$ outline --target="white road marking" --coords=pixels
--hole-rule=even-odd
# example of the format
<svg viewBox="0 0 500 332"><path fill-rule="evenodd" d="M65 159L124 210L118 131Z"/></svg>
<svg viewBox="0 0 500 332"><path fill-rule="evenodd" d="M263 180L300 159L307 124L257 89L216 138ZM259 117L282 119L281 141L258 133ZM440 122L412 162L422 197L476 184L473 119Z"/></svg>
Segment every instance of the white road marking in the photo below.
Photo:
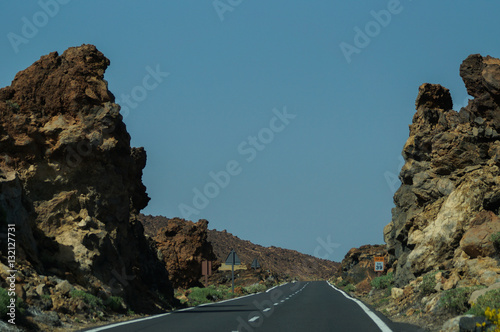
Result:
<svg viewBox="0 0 500 332"><path fill-rule="evenodd" d="M101 327L90 330L87 331L89 332L96 332L101 331L112 328L128 324L147 320L161 317L172 314L170 313L164 313L166 314L161 314L144 318L134 320L125 322L118 323Z"/></svg>
<svg viewBox="0 0 500 332"><path fill-rule="evenodd" d="M334 289L342 294L347 298L357 303L374 322L381 330L383 332L393 332L386 324L361 301L350 296L327 281L328 285L329 285Z"/></svg>
<svg viewBox="0 0 500 332"><path fill-rule="evenodd" d="M261 293L260 291L259 293L255 293L235 298L225 300L217 302L204 304L194 307L190 307L166 313L155 315L148 317L117 323L100 327L86 331L89 332L97 332L109 329L116 327L143 321L157 318L180 312L191 310L195 308L210 305L215 305L221 303L227 302L240 299L247 297L256 295Z"/></svg>
<svg viewBox="0 0 500 332"><path fill-rule="evenodd" d="M279 305L279 303L274 303L274 307L275 306Z"/></svg>
<svg viewBox="0 0 500 332"><path fill-rule="evenodd" d="M259 316L256 316L252 317L252 318L247 321L249 322L253 322L259 319L261 317Z"/></svg>
<svg viewBox="0 0 500 332"><path fill-rule="evenodd" d="M266 308L268 309L264 309L263 312L266 312L272 309L270 308Z"/></svg>
<svg viewBox="0 0 500 332"><path fill-rule="evenodd" d="M269 292L275 288L279 286L280 285L277 285L273 287L267 290L266 289L266 293Z"/></svg>

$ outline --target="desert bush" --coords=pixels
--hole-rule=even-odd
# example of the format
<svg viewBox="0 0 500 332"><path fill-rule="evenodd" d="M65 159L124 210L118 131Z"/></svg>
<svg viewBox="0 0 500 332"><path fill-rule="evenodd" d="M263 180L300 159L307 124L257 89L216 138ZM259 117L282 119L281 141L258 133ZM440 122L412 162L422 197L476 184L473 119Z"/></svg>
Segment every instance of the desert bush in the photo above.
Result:
<svg viewBox="0 0 500 332"><path fill-rule="evenodd" d="M253 293L257 293L260 292L265 291L267 287L263 284L257 283L246 287L244 287L244 291L249 294Z"/></svg>
<svg viewBox="0 0 500 332"><path fill-rule="evenodd" d="M81 290L73 289L70 293L71 298L81 299L92 308L103 307L103 300L93 295Z"/></svg>
<svg viewBox="0 0 500 332"><path fill-rule="evenodd" d="M477 299L476 303L473 304L471 308L467 313L472 314L476 316L484 316L487 308L500 308L500 289L495 289L489 291Z"/></svg>
<svg viewBox="0 0 500 332"><path fill-rule="evenodd" d="M393 273L391 272L386 275L374 278L371 282L372 287L374 287L377 289L384 289L388 288L393 285L394 281L393 277Z"/></svg>
<svg viewBox="0 0 500 332"><path fill-rule="evenodd" d="M116 296L110 296L106 302L107 307L116 312L121 311L124 309L124 303L123 298Z"/></svg>
<svg viewBox="0 0 500 332"><path fill-rule="evenodd" d="M353 284L350 283L344 287L344 291L349 292L354 292L356 288L355 287Z"/></svg>
<svg viewBox="0 0 500 332"><path fill-rule="evenodd" d="M419 290L425 295L431 294L431 293L435 292L436 282L436 277L435 279L436 274L440 271L433 271L423 276L423 280L419 287Z"/></svg>
<svg viewBox="0 0 500 332"><path fill-rule="evenodd" d="M195 306L200 304L213 302L231 297L231 293L224 288L220 288L218 289L211 285L211 286L204 288L194 287L188 290L188 296L189 304Z"/></svg>
<svg viewBox="0 0 500 332"><path fill-rule="evenodd" d="M477 286L479 287L464 287L452 289L444 291L439 301L439 305L458 315L464 314L469 308L468 300L469 300L471 293L483 287Z"/></svg>

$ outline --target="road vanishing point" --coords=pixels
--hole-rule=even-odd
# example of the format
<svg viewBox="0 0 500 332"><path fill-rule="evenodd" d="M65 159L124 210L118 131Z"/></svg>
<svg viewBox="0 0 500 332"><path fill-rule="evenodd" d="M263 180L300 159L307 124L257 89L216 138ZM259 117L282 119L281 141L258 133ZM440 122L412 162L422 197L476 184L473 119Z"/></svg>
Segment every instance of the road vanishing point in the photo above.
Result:
<svg viewBox="0 0 500 332"><path fill-rule="evenodd" d="M145 318L83 330L89 332L105 331L110 332L178 332L249 332L253 331L274 332L278 331L291 332L297 331L318 332L334 331L339 332L416 332L424 330L412 325L392 322L384 316L371 309L360 301L351 297L328 282L323 281L287 283L267 290L267 291L215 303L205 304Z"/></svg>

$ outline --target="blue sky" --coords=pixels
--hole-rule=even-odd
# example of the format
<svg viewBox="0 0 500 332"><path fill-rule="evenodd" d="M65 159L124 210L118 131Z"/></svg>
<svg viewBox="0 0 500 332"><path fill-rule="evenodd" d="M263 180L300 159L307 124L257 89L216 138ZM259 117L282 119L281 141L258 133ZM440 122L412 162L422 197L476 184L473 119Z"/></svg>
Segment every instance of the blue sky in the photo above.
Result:
<svg viewBox="0 0 500 332"><path fill-rule="evenodd" d="M398 184L393 181L401 166L400 154L407 137L419 84L427 82L441 84L450 89L456 110L469 98L459 74L459 64L471 53L500 57L498 3L490 1L361 1L263 1L259 0L181 1L110 1L44 0L2 3L0 14L0 86L9 85L16 73L46 54L86 43L96 45L112 62L104 77L120 103L133 146L144 146L149 156L143 179L151 199L145 214L209 219L209 228L225 229L241 238L266 246L279 246L338 261L352 248L365 244L383 243L382 228L391 220L392 196ZM218 174L218 184L211 175Z"/></svg>

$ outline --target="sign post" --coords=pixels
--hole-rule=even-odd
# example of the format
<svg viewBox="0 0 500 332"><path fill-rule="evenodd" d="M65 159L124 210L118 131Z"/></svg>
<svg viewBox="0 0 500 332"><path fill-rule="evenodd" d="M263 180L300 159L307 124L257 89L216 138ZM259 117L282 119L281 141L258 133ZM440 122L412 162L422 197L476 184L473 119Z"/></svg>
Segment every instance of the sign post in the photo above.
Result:
<svg viewBox="0 0 500 332"><path fill-rule="evenodd" d="M384 257L378 256L374 256L374 271L378 273L380 275L384 270Z"/></svg>
<svg viewBox="0 0 500 332"><path fill-rule="evenodd" d="M205 276L205 287L209 286L208 285L208 276L212 274L212 261L202 261L202 275Z"/></svg>
<svg viewBox="0 0 500 332"><path fill-rule="evenodd" d="M232 269L232 292L234 296L234 265L241 265L241 262L235 251L232 249L226 259L225 264L230 265L231 265Z"/></svg>

